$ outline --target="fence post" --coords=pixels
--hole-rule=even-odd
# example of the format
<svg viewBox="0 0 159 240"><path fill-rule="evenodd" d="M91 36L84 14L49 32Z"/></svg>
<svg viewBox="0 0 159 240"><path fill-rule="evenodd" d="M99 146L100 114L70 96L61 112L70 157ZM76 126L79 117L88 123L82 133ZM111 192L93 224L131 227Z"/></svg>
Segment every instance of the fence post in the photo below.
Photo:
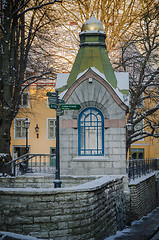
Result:
<svg viewBox="0 0 159 240"><path fill-rule="evenodd" d="M16 164L17 163L13 162L13 174L15 177L16 173Z"/></svg>
<svg viewBox="0 0 159 240"><path fill-rule="evenodd" d="M3 157L2 162L2 168L3 178L5 174L5 159Z"/></svg>

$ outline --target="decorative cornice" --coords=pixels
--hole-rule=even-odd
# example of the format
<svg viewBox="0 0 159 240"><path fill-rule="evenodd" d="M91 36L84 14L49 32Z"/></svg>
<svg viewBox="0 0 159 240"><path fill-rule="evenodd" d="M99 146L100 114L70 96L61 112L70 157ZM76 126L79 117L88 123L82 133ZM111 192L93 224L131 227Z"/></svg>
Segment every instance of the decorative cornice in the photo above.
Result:
<svg viewBox="0 0 159 240"><path fill-rule="evenodd" d="M98 46L102 46L106 48L106 44L101 42L83 42L85 43L80 43L79 45L80 47L85 46L93 46L97 47Z"/></svg>

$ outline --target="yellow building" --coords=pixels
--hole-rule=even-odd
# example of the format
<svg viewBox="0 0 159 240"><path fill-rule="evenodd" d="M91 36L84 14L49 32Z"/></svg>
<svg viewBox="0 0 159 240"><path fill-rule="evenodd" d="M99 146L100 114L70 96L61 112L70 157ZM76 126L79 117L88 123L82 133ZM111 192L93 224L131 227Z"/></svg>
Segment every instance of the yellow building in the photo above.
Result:
<svg viewBox="0 0 159 240"><path fill-rule="evenodd" d="M47 91L54 91L54 86L48 87L50 86L39 88L37 84L36 84L25 91L22 96L21 100L21 104L18 115L17 115L12 124L11 131L11 146L10 150L13 158L16 158L26 153L26 130L24 126L24 122L26 117L28 117L30 124L28 138L29 153L43 154L56 153L56 139L55 130L56 110L50 109L48 103L48 99L46 95ZM147 158L159 158L159 139L155 139L151 137L150 137L137 141L131 145L131 154L133 159L140 158L138 159ZM37 133L36 131L36 127L39 128Z"/></svg>
<svg viewBox="0 0 159 240"><path fill-rule="evenodd" d="M153 158L159 158L159 138L149 137L144 138L138 141L134 142L131 146L131 155L133 159ZM150 100L145 100L143 104L143 109L141 107L141 112L145 113L144 112L144 108L147 109L151 109L149 108L155 107L154 102ZM144 125L144 122L146 126L146 121L142 120L139 125L142 125L138 127L140 128L138 129L142 129ZM159 110L157 110L157 112L155 114L155 120L158 119L159 119ZM153 131L147 127L147 128L143 130L145 130L148 132L149 132Z"/></svg>
<svg viewBox="0 0 159 240"><path fill-rule="evenodd" d="M132 144L131 147L131 154L133 159L137 159L150 158L159 158L159 139L154 139L149 137L144 140L138 141Z"/></svg>
<svg viewBox="0 0 159 240"><path fill-rule="evenodd" d="M11 153L13 158L16 158L26 153L26 130L24 126L25 118L28 117L30 125L28 132L28 142L29 152L39 154L43 153L44 154L55 153L56 145L55 123L56 117L56 111L49 108L47 96L46 95L47 91L54 91L54 86L49 87L49 86L40 87L36 84L36 85L32 86L28 89L22 94L19 112L15 118L12 124L11 131Z"/></svg>

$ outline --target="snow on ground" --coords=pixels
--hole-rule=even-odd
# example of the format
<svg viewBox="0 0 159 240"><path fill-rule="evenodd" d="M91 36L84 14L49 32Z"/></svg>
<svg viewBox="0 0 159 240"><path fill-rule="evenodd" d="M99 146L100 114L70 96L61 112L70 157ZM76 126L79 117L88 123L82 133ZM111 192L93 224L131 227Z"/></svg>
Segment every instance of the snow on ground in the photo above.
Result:
<svg viewBox="0 0 159 240"><path fill-rule="evenodd" d="M115 240L117 237L124 236L124 233L127 233L132 231L131 228L131 226L135 225L139 225L144 221L145 217L146 219L151 217L151 216L156 209L154 209L154 210L145 216L143 216L140 220L136 220L132 222L130 227L128 227L128 226L121 231L117 231L116 235L108 236L110 237L105 238L105 240ZM159 207L156 208L159 209Z"/></svg>
<svg viewBox="0 0 159 240"><path fill-rule="evenodd" d="M7 236L11 238L13 240L43 240L45 239L41 239L34 237L32 237L28 235L24 235L13 233L0 231L0 240L2 240ZM48 240L52 240L54 239L50 239Z"/></svg>

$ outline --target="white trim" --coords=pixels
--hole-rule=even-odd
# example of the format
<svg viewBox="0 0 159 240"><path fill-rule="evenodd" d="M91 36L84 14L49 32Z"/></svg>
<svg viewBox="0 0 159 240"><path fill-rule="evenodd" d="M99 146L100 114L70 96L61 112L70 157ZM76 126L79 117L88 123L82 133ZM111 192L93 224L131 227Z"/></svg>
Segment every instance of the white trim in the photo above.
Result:
<svg viewBox="0 0 159 240"><path fill-rule="evenodd" d="M49 108L49 97L47 97L47 108Z"/></svg>
<svg viewBox="0 0 159 240"><path fill-rule="evenodd" d="M30 92L28 91L24 91L22 94L22 95L26 93L28 94L27 105L26 106L20 105L18 106L21 108L29 108L30 106Z"/></svg>
<svg viewBox="0 0 159 240"><path fill-rule="evenodd" d="M55 140L56 139L56 132L55 132L55 137L54 138L50 138L48 137L48 120L55 120L56 121L56 118L47 118L47 140ZM55 131L56 131L56 130Z"/></svg>
<svg viewBox="0 0 159 240"><path fill-rule="evenodd" d="M138 143L140 144L135 143L130 145L133 146L138 146L136 145L145 146L149 146L151 144L149 143Z"/></svg>
<svg viewBox="0 0 159 240"><path fill-rule="evenodd" d="M14 139L25 139L27 137L16 137L15 130L16 119L17 120L21 120L25 121L25 118L15 118L14 121ZM28 130L28 138L29 136L29 128ZM29 120L29 119L28 118L28 120Z"/></svg>
<svg viewBox="0 0 159 240"><path fill-rule="evenodd" d="M71 160L78 162L110 162L110 159L108 157L104 156L77 156L75 157Z"/></svg>

